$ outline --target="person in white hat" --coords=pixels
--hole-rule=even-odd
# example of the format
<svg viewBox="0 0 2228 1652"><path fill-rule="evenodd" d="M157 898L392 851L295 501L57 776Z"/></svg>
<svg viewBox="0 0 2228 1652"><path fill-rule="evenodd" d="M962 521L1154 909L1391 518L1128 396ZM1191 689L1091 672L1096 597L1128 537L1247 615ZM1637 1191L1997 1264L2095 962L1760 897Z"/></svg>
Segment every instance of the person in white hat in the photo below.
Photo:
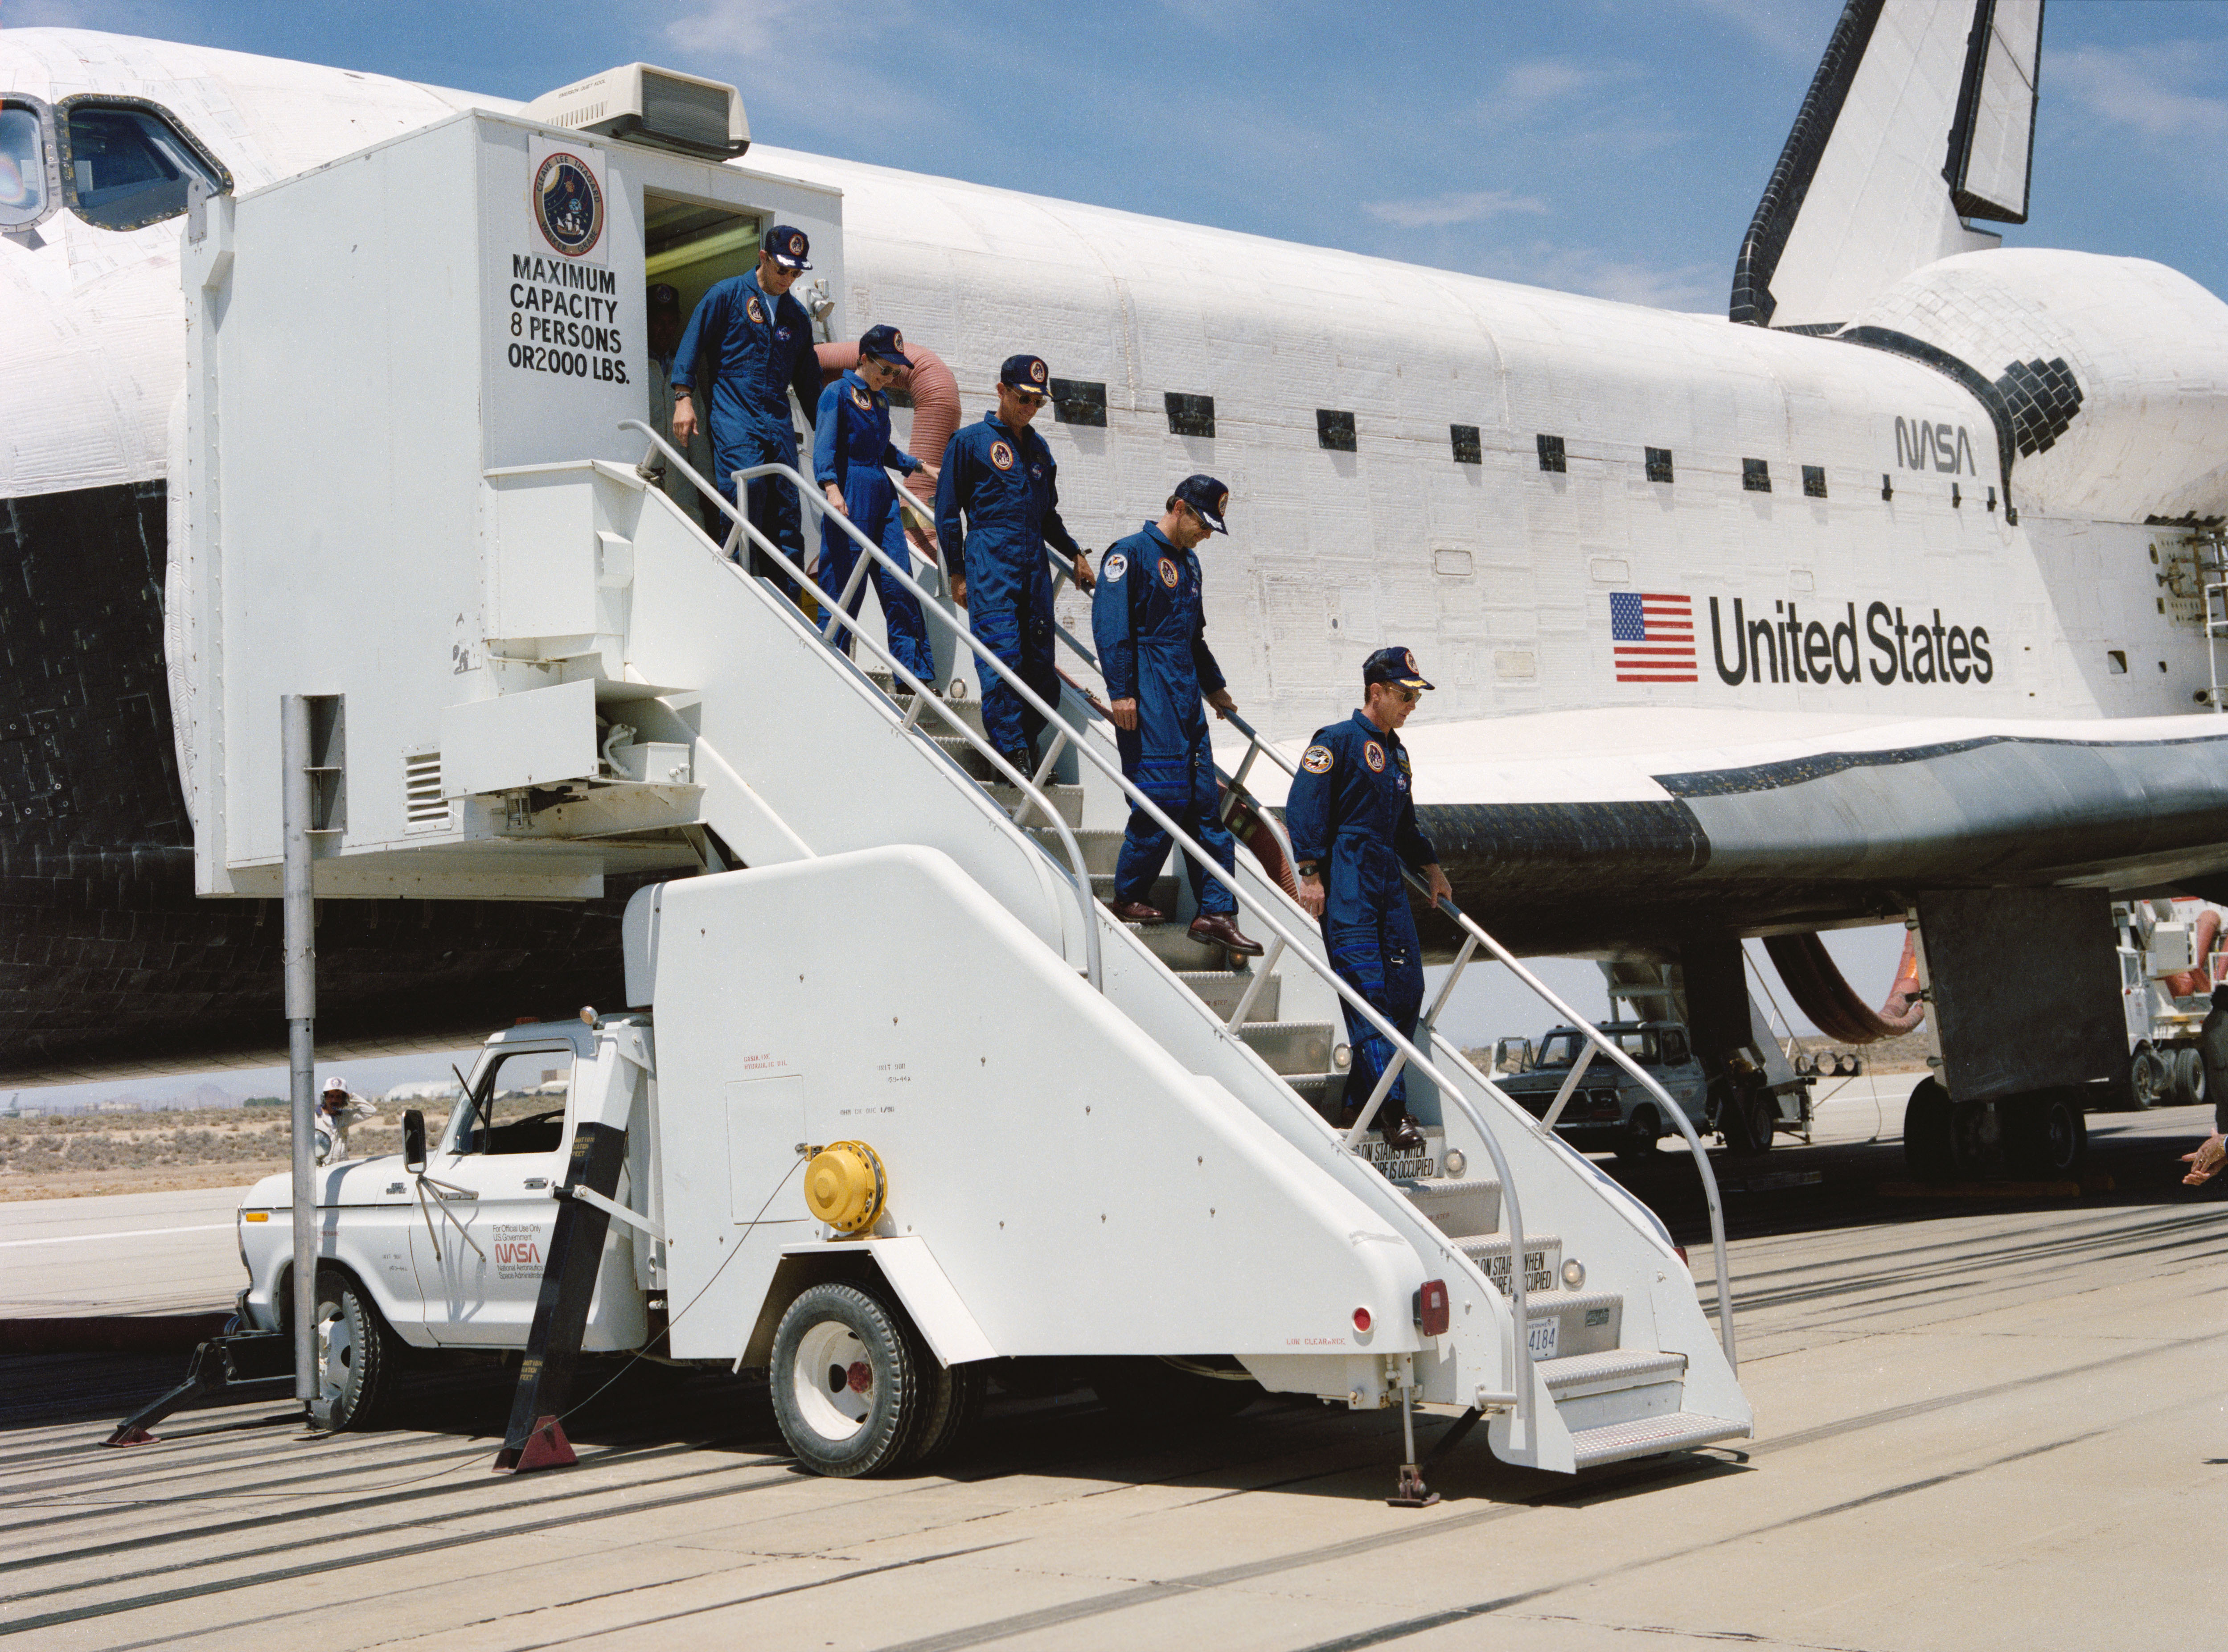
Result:
<svg viewBox="0 0 2228 1652"><path fill-rule="evenodd" d="M349 1157L349 1130L353 1124L377 1117L377 1109L369 1100L349 1092L343 1075L328 1074L314 1117L317 1141L317 1162L321 1165L335 1164Z"/></svg>

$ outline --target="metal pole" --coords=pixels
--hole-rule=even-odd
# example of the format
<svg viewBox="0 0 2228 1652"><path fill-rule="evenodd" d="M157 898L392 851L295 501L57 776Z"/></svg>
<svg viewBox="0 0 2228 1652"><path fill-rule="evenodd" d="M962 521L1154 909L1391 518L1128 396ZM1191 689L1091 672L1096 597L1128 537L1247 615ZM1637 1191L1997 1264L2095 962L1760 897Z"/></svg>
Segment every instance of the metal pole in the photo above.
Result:
<svg viewBox="0 0 2228 1652"><path fill-rule="evenodd" d="M282 696L283 936L285 1009L289 1030L291 1121L292 1309L297 1397L315 1411L321 1390L317 1368L315 1322L317 1240L314 1106L314 1020L315 1016L314 900L311 854L311 707L308 696Z"/></svg>

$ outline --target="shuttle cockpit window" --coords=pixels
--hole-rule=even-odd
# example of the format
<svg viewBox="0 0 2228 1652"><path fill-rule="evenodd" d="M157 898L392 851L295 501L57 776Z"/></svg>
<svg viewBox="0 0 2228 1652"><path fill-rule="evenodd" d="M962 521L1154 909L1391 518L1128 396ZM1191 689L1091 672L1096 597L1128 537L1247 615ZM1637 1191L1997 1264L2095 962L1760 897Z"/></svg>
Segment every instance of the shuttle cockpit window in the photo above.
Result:
<svg viewBox="0 0 2228 1652"><path fill-rule="evenodd" d="M136 229L182 214L187 209L189 185L197 179L212 195L230 190L231 176L163 110L147 103L72 98L60 107L63 178L70 205L86 223L112 230Z"/></svg>
<svg viewBox="0 0 2228 1652"><path fill-rule="evenodd" d="M44 136L38 113L30 108L16 105L0 106L0 229L35 224L48 210L48 177Z"/></svg>

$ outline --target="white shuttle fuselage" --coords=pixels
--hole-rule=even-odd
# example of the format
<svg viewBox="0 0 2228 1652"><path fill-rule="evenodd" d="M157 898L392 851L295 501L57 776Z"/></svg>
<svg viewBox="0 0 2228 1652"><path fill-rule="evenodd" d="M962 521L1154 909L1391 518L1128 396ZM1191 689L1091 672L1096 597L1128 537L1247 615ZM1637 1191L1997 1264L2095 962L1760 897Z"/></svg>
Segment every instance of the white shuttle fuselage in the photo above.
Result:
<svg viewBox="0 0 2228 1652"><path fill-rule="evenodd" d="M1836 322L1792 332L1599 300L757 145L746 166L841 194L827 325L836 340L891 322L954 367L969 419L988 409L998 362L1021 349L1044 355L1088 422L1044 413L1066 521L1087 546L1135 530L1185 473L1209 471L1231 487L1232 533L1204 551L1207 632L1241 708L1290 751L1354 703L1362 658L1387 642L1411 647L1438 686L1411 727L1419 803L1446 812L1483 875L1540 808L1642 807L1612 830L1649 839L1628 869L1653 887L1669 871L1713 880L1734 927L1847 923L1896 908L1881 887L1972 877L2144 887L2228 866L2228 787L2206 778L2221 737L2203 588L2228 509L2228 306L2183 275L2148 261L2049 251L1960 252L1902 273ZM18 503L147 489L176 475L185 352L176 218L119 231L57 210L0 244L0 350L11 363L0 435L0 497ZM145 100L188 129L244 195L469 108L515 106L347 71L77 30L0 33L0 88L49 110L82 94ZM1981 747L2018 748L2026 778L1949 769ZM356 387L321 380L316 339L303 339L302 394L344 400ZM2110 779L2068 778L2071 747L2110 752ZM175 695L191 672L174 622L168 667ZM1805 267L1792 258L1777 278L1791 305ZM1921 777L1907 809L1886 774ZM1068 593L1062 620L1087 631L1081 598ZM1779 892L1744 907L1744 877ZM645 340L626 346L646 381Z"/></svg>

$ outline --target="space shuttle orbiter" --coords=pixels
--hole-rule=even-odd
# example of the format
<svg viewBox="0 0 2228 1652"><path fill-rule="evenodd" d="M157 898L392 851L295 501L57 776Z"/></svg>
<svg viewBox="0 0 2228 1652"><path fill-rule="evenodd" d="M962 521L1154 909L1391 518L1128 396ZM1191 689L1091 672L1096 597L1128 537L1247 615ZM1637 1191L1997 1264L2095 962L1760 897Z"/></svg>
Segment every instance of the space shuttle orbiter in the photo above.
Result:
<svg viewBox="0 0 2228 1652"><path fill-rule="evenodd" d="M2206 889L2228 864L2228 741L2205 624L2228 507L2228 306L2185 276L2147 260L1990 247L1973 221L2024 216L2042 10L2033 0L1851 0L1741 249L1729 319L1662 312L755 145L750 164L840 195L840 280L821 296L835 337L887 320L954 365L972 415L1004 355L1028 347L1061 375L1049 426L1068 522L1100 542L1130 530L1176 475L1207 469L1231 483L1237 531L1206 565L1212 635L1240 705L1290 752L1350 705L1361 658L1386 638L1412 644L1441 688L1410 731L1420 805L1466 902L1523 950L1649 957L1721 976L1739 937L1880 921L1954 896L1975 952L1997 957L2068 891ZM188 817L198 765L179 708L201 681L190 609L163 596L180 503L169 455L184 362L176 247L189 182L246 193L471 106L470 96L305 65L75 31L0 33L0 144L16 180L0 206L0 347L11 362L0 469L11 577L0 592L0 1061L48 1077L249 1048L276 1026L276 925L254 900L195 900ZM606 997L572 959L614 953L615 900L550 906L491 901L329 900L318 943L336 1039L430 1038L539 1003ZM138 168L145 221L102 220L113 167ZM2061 1020L2079 994L2036 976L2026 998Z"/></svg>

